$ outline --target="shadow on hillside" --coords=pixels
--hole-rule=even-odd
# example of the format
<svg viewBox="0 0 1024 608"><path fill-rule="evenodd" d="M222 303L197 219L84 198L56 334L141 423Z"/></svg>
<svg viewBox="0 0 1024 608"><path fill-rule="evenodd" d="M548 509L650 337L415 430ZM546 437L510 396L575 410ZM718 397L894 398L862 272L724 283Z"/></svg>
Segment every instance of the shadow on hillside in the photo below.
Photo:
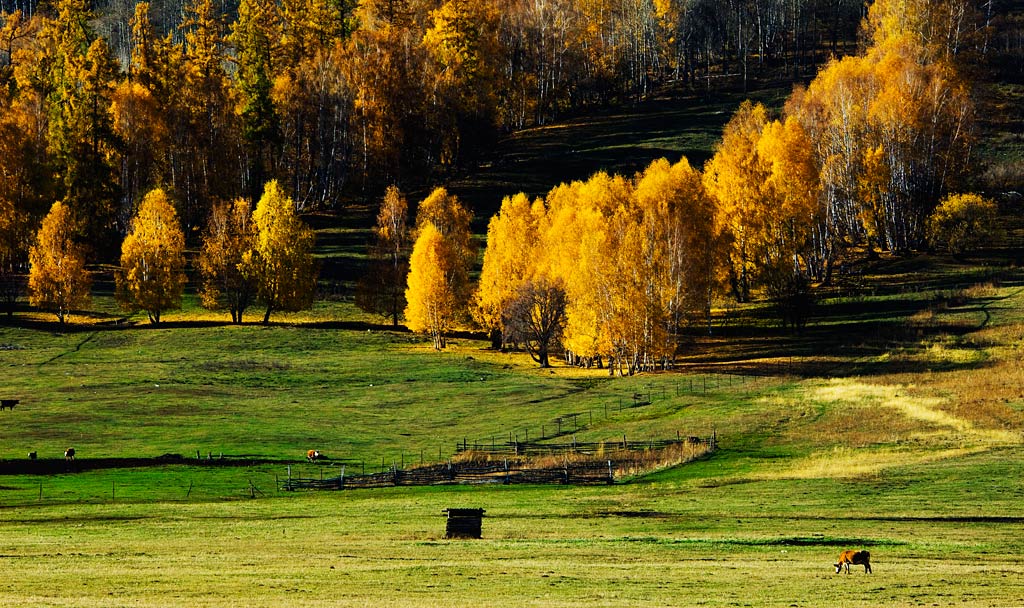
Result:
<svg viewBox="0 0 1024 608"><path fill-rule="evenodd" d="M657 159L665 158L674 163L685 155L693 167L700 168L711 155L725 125L744 99L750 97L771 107L779 107L790 90L789 85L772 87L746 95L727 93L709 96L677 93L650 99L633 106L588 111L587 115L520 131L499 142L492 154L465 176L452 182L449 189L468 203L475 212L478 231L486 230L487 219L498 211L503 197L523 192L531 197L542 196L559 184L588 178L598 170L630 177Z"/></svg>
<svg viewBox="0 0 1024 608"><path fill-rule="evenodd" d="M908 298L866 301L841 301L820 306L811 322L800 334L795 334L779 326L770 307L745 313L744 317L715 327L712 336L695 337L681 360L686 369L705 373L713 371L754 375L790 375L806 377L864 376L962 369L976 369L986 366L984 362L965 362L920 360L891 354L913 355L939 337L964 337L986 326L999 298L980 298L954 308L937 307L935 301ZM975 339L971 347L985 346Z"/></svg>

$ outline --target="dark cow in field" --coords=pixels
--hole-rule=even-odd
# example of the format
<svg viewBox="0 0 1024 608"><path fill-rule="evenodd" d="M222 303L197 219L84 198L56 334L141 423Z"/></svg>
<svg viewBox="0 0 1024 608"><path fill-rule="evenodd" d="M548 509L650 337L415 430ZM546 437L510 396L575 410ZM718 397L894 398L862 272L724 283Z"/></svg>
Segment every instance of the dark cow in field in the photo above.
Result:
<svg viewBox="0 0 1024 608"><path fill-rule="evenodd" d="M32 451L28 453L28 458L31 460L36 460L37 458L37 453L36 451Z"/></svg>
<svg viewBox="0 0 1024 608"><path fill-rule="evenodd" d="M75 460L75 450L73 447L69 447L69 448L65 450L64 456L67 461L71 461Z"/></svg>
<svg viewBox="0 0 1024 608"><path fill-rule="evenodd" d="M323 458L323 454L317 450L307 450L307 460L310 462L315 462L322 458Z"/></svg>
<svg viewBox="0 0 1024 608"><path fill-rule="evenodd" d="M16 399L4 399L0 401L0 411L8 408L13 411L15 407L20 401Z"/></svg>
<svg viewBox="0 0 1024 608"><path fill-rule="evenodd" d="M865 569L865 573L872 573L870 562L870 553L865 550L860 551L846 550L840 554L838 563L834 564L837 573L841 572L844 566L848 575L850 572L850 565L864 565Z"/></svg>

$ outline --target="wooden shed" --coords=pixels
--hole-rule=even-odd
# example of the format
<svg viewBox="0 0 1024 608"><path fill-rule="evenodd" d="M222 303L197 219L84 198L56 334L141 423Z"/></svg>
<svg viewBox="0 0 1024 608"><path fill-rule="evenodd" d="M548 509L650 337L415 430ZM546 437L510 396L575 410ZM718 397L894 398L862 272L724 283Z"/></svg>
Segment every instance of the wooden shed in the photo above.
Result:
<svg viewBox="0 0 1024 608"><path fill-rule="evenodd" d="M445 538L481 538L482 532L482 518L485 510L478 508L449 508L441 511L447 515L446 532Z"/></svg>

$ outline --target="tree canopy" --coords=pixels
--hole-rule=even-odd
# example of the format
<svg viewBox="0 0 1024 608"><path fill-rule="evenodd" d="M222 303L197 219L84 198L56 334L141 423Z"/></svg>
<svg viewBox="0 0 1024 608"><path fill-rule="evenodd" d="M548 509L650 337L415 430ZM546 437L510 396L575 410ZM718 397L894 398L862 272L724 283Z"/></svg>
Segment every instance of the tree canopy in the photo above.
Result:
<svg viewBox="0 0 1024 608"><path fill-rule="evenodd" d="M243 274L252 279L258 297L265 307L263 322L268 323L274 310L290 311L302 310L311 307L316 286L317 268L312 252L315 238L314 232L296 215L294 201L286 195L275 180L267 183L253 214L254 241L251 248L243 254L242 261Z"/></svg>
<svg viewBox="0 0 1024 608"><path fill-rule="evenodd" d="M54 313L63 325L72 311L86 306L91 300L90 296L91 278L85 267L84 249L75 241L76 227L71 211L68 206L60 202L55 202L44 219L29 252L29 300L31 305Z"/></svg>
<svg viewBox="0 0 1024 608"><path fill-rule="evenodd" d="M152 324L158 324L164 311L179 308L186 280L185 269L185 241L177 215L164 190L156 189L146 195L131 223L131 228L122 245L120 273L118 277L118 289L123 306L145 310Z"/></svg>

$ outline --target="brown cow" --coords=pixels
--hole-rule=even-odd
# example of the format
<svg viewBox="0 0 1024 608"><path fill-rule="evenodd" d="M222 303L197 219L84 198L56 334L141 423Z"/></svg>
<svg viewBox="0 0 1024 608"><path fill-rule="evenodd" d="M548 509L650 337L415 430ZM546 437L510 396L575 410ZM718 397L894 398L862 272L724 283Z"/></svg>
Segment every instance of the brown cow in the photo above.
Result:
<svg viewBox="0 0 1024 608"><path fill-rule="evenodd" d="M324 456L318 450L307 450L307 460L310 462L315 462Z"/></svg>
<svg viewBox="0 0 1024 608"><path fill-rule="evenodd" d="M75 460L75 449L72 447L68 447L70 448L66 449L64 454L66 461L71 461Z"/></svg>
<svg viewBox="0 0 1024 608"><path fill-rule="evenodd" d="M837 574L845 567L847 574L850 574L850 565L864 565L865 569L865 573L872 573L870 562L870 553L865 550L857 551L847 550L840 553L839 562L834 564Z"/></svg>

